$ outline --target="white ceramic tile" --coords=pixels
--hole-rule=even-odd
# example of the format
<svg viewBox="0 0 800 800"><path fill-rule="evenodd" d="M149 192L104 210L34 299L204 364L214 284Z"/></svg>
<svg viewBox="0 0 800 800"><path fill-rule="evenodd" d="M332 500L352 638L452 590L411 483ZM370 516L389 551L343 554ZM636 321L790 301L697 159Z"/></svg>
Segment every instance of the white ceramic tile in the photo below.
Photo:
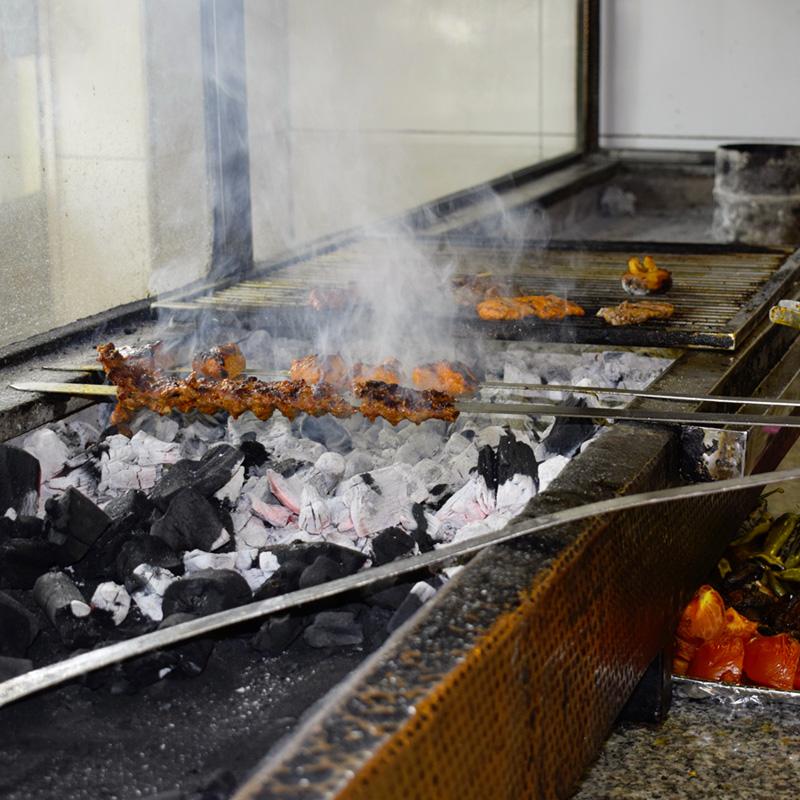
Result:
<svg viewBox="0 0 800 800"><path fill-rule="evenodd" d="M800 4L795 0L767 0L758 4L748 0L673 0L667 4L658 0L607 0L603 4L602 32L601 129L604 143L618 146L629 140L640 147L696 148L697 144L707 149L728 140L797 138L800 127L800 105L795 100L800 77L797 43L800 35Z"/></svg>
<svg viewBox="0 0 800 800"><path fill-rule="evenodd" d="M497 0L488 4L467 0L436 0L382 3L371 0L294 0L289 4L291 107L292 126L303 129L400 129L426 131L538 131L539 120L539 0Z"/></svg>
<svg viewBox="0 0 800 800"><path fill-rule="evenodd" d="M200 4L195 0L146 0L144 7L146 41L146 78L148 131L148 144L155 159L171 153L189 153L203 150L205 146L205 129L201 41Z"/></svg>
<svg viewBox="0 0 800 800"><path fill-rule="evenodd" d="M151 245L149 289L155 294L184 286L206 275L210 266L213 235L212 211L208 201L208 195L205 150L174 153L155 160L149 172L148 185L150 204L150 239Z"/></svg>
<svg viewBox="0 0 800 800"><path fill-rule="evenodd" d="M294 223L296 240L301 241L348 227L363 224L396 214L416 205L497 177L535 162L540 159L541 145L539 135L511 136L387 134L363 135L321 133L317 134L295 133L291 144Z"/></svg>
<svg viewBox="0 0 800 800"><path fill-rule="evenodd" d="M119 158L143 158L147 148L145 77L142 4L136 0L49 0L43 18L46 22L54 89L56 152L66 157Z"/></svg>
<svg viewBox="0 0 800 800"><path fill-rule="evenodd" d="M150 263L147 166L144 161L79 159L60 159L58 167L58 216L49 219L50 229L58 244L51 266L55 324L61 324L144 297L147 293Z"/></svg>
<svg viewBox="0 0 800 800"><path fill-rule="evenodd" d="M574 134L577 126L577 55L578 3L571 0L542 0L542 124L541 129L543 133L564 134Z"/></svg>

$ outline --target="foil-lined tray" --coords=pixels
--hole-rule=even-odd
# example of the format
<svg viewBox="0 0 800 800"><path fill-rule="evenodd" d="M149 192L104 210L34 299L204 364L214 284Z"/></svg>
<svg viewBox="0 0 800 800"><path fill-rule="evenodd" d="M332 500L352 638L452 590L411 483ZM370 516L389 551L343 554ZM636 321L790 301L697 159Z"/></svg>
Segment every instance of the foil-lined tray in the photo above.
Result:
<svg viewBox="0 0 800 800"><path fill-rule="evenodd" d="M675 691L681 696L696 700L704 700L711 699L733 705L757 705L777 702L792 705L800 705L800 691L774 689L730 684L721 682L701 680L682 676L672 676Z"/></svg>

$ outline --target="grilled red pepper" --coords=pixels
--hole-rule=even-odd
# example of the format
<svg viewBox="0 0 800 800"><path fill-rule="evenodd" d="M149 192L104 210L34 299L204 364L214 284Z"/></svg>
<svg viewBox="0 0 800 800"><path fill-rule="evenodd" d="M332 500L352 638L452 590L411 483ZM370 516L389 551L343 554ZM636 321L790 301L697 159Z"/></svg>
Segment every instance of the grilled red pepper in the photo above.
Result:
<svg viewBox="0 0 800 800"><path fill-rule="evenodd" d="M709 585L703 585L696 592L693 598L685 608L679 624L677 634L679 638L690 644L698 646L704 642L712 640L722 634L725 626L725 604L718 592Z"/></svg>
<svg viewBox="0 0 800 800"><path fill-rule="evenodd" d="M748 679L756 684L789 691L794 687L798 664L800 660L800 643L788 634L783 633L774 636L753 638L745 645L744 672Z"/></svg>
<svg viewBox="0 0 800 800"><path fill-rule="evenodd" d="M745 642L738 636L727 635L702 644L695 653L688 666L687 673L690 677L706 680L722 681L729 683L739 683L741 680L745 655Z"/></svg>

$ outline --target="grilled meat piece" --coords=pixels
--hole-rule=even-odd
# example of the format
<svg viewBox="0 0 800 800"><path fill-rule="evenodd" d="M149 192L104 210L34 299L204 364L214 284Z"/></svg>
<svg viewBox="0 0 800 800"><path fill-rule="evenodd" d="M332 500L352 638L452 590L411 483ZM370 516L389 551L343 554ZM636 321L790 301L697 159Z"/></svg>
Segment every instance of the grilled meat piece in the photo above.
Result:
<svg viewBox="0 0 800 800"><path fill-rule="evenodd" d="M454 275L450 281L453 288L453 295L457 304L464 306L472 306L478 302L487 299L504 295L509 296L519 293L516 287L512 286L508 281L498 280L490 271L471 275Z"/></svg>
<svg viewBox="0 0 800 800"><path fill-rule="evenodd" d="M422 390L435 389L456 396L471 394L475 392L478 386L478 380L471 370L461 362L438 361L434 363L425 364L415 368L412 372L412 381L415 387Z"/></svg>
<svg viewBox="0 0 800 800"><path fill-rule="evenodd" d="M417 424L428 419L441 419L451 423L456 420L459 413L454 404L453 398L446 393L434 390L426 390L420 391L378 381L368 380L354 384L354 392L361 402L359 409L361 414L373 422L379 415L394 425L403 419L408 419Z"/></svg>
<svg viewBox="0 0 800 800"><path fill-rule="evenodd" d="M310 291L308 299L308 303L314 310L319 311L341 310L346 308L355 302L355 289L352 285L348 288L339 288L335 287L326 289L315 288Z"/></svg>
<svg viewBox="0 0 800 800"><path fill-rule="evenodd" d="M192 362L192 370L208 377L217 379L230 378L235 378L242 374L246 367L246 360L238 346L233 342L209 348L196 354Z"/></svg>
<svg viewBox="0 0 800 800"><path fill-rule="evenodd" d="M663 301L644 301L636 302L624 301L617 306L600 308L597 315L613 326L619 326L637 324L653 319L668 319L674 314L674 305Z"/></svg>
<svg viewBox="0 0 800 800"><path fill-rule="evenodd" d="M585 310L577 304L551 294L549 295L533 295L510 297L504 296L489 298L477 304L478 315L484 320L510 320L533 316L545 320L560 320L568 316L585 316Z"/></svg>
<svg viewBox="0 0 800 800"><path fill-rule="evenodd" d="M403 379L403 371L400 362L395 358L388 358L378 364L372 365L359 362L353 365L352 372L353 385L367 381L375 381L390 384L400 384Z"/></svg>
<svg viewBox="0 0 800 800"><path fill-rule="evenodd" d="M268 419L276 409L290 419L302 412L317 416L329 413L339 417L351 416L356 410L331 386L322 382L313 387L303 380L267 382L251 377L242 377L214 380L192 373L185 379L168 377L157 371L147 372L136 365L130 370L125 359L112 343L98 347L99 358L109 379L118 388L118 400L111 422L118 424L129 420L134 412L145 407L163 415L176 410L185 413L193 409L208 414L223 410L236 417L249 410L261 419Z"/></svg>
<svg viewBox="0 0 800 800"><path fill-rule="evenodd" d="M299 359L292 360L289 374L291 380L302 380L311 385L323 382L339 388L347 387L349 381L348 370L345 362L340 355L336 354L322 357L315 354Z"/></svg>
<svg viewBox="0 0 800 800"><path fill-rule="evenodd" d="M630 258L628 262L628 270L622 277L621 281L623 290L634 296L646 296L652 294L660 294L670 290L672 283L671 271L657 267L653 257L645 256L643 264L637 257Z"/></svg>

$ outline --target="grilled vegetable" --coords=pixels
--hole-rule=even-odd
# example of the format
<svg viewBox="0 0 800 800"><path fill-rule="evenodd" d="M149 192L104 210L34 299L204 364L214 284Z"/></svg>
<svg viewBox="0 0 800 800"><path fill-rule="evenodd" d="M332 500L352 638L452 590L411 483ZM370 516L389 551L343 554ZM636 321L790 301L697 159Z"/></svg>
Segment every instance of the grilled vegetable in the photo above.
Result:
<svg viewBox="0 0 800 800"><path fill-rule="evenodd" d="M787 634L779 634L775 636L753 638L746 644L743 670L748 679L760 685L780 689L789 690L794 687L795 676L800 658L800 642Z"/></svg>
<svg viewBox="0 0 800 800"><path fill-rule="evenodd" d="M701 645L695 653L688 667L687 673L692 677L704 680L712 680L738 684L741 680L745 655L745 643L742 638L734 636L723 636Z"/></svg>
<svg viewBox="0 0 800 800"><path fill-rule="evenodd" d="M798 514L784 513L774 522L767 535L763 549L758 555L767 557L767 559L779 560L782 549L793 533L800 518Z"/></svg>
<svg viewBox="0 0 800 800"><path fill-rule="evenodd" d="M652 257L645 255L643 263L638 257L633 257L628 260L628 270L622 277L621 281L623 290L629 294L636 296L644 296L652 294L659 294L667 291L671 288L672 280L670 271L658 267Z"/></svg>

